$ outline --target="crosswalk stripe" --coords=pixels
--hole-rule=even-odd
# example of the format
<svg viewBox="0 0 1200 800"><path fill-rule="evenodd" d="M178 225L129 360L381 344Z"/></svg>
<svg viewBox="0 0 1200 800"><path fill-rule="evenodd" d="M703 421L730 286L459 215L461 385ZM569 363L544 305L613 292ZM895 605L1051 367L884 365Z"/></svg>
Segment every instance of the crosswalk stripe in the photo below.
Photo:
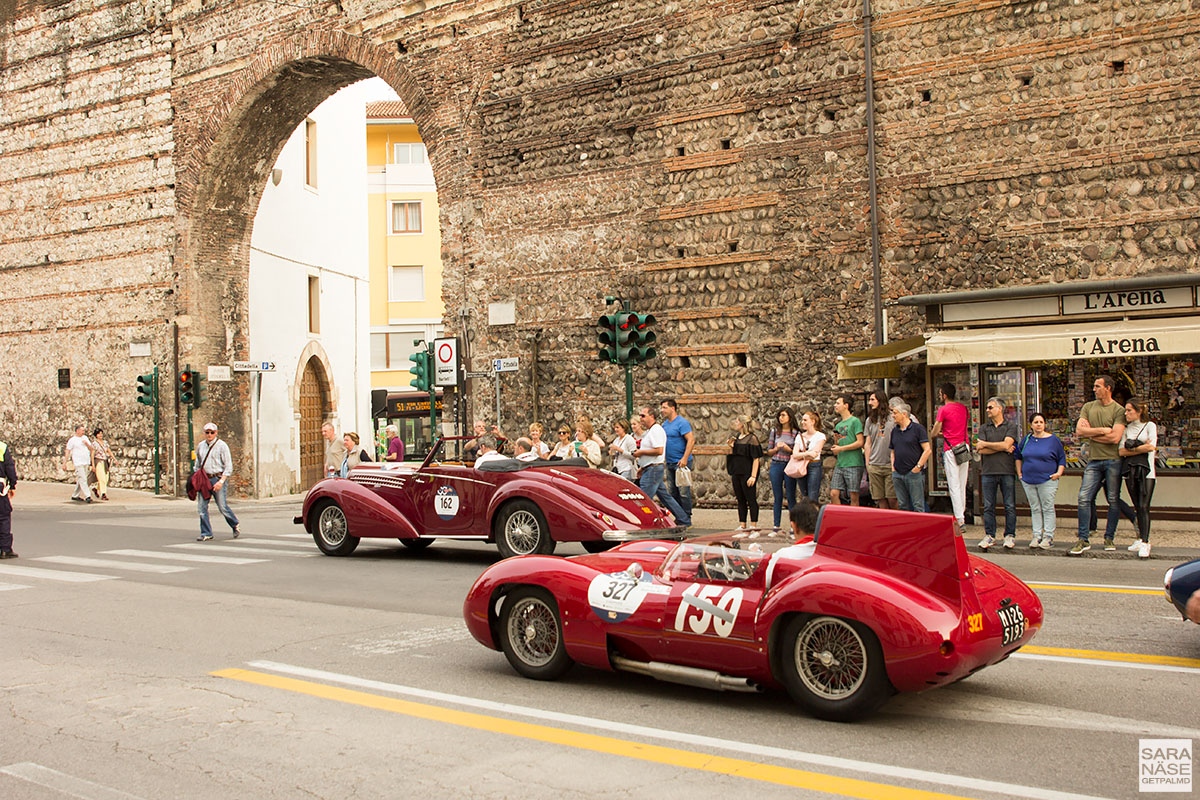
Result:
<svg viewBox="0 0 1200 800"><path fill-rule="evenodd" d="M236 558L221 556L206 556L183 553L167 553L156 551L149 551L133 549L119 549L115 550L102 551L102 554L156 559L197 563L206 563L236 565L241 565L257 563L265 563L267 559L245 558Z"/></svg>
<svg viewBox="0 0 1200 800"><path fill-rule="evenodd" d="M0 565L0 575L4 575L83 583L115 579L117 576L54 570L20 566Z"/></svg>
<svg viewBox="0 0 1200 800"><path fill-rule="evenodd" d="M278 536L281 538L285 538L304 539L311 540L312 538L311 534L305 533L290 533L286 534L279 534Z"/></svg>
<svg viewBox="0 0 1200 800"><path fill-rule="evenodd" d="M271 548L246 547L235 545L218 545L206 542L196 542L194 543L186 543L166 545L167 547L191 549L199 549L211 551L268 554L277 556L300 557L312 557L319 554L307 552L296 552Z"/></svg>
<svg viewBox="0 0 1200 800"><path fill-rule="evenodd" d="M310 537L305 537L309 539L307 544L289 541L281 541L273 539L255 538L242 538L237 541L249 544L258 544L271 545L277 547L303 548L311 550L314 546Z"/></svg>
<svg viewBox="0 0 1200 800"><path fill-rule="evenodd" d="M6 583L0 582L0 591L13 590L32 588L27 585L19 584Z"/></svg>
<svg viewBox="0 0 1200 800"><path fill-rule="evenodd" d="M120 569L138 572L164 574L189 571L191 567L131 562L105 559L65 556L48 556L39 557L33 560L76 566Z"/></svg>

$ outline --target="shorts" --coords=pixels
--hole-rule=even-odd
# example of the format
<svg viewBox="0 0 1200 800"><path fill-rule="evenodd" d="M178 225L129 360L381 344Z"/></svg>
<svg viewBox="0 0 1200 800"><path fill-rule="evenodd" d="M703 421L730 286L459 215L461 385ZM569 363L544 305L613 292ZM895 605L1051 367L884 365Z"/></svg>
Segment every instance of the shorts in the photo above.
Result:
<svg viewBox="0 0 1200 800"><path fill-rule="evenodd" d="M887 498L895 501L896 497L892 476L892 469L890 465L868 465L867 470L870 486L871 497L876 500Z"/></svg>
<svg viewBox="0 0 1200 800"><path fill-rule="evenodd" d="M859 466L848 466L844 467L835 467L829 489L844 491L850 493L859 494L864 468Z"/></svg>

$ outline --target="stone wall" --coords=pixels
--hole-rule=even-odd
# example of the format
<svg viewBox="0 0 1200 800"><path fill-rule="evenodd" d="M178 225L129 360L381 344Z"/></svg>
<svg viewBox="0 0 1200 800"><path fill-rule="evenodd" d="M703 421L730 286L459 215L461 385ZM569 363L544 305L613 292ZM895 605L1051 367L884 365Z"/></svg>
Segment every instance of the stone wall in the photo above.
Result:
<svg viewBox="0 0 1200 800"><path fill-rule="evenodd" d="M604 426L623 409L623 374L595 359L595 323L610 293L658 316L659 358L635 373L638 401L674 395L700 437L699 488L712 503L731 500L719 450L734 414L749 412L765 423L782 402L831 413L838 353L870 345L873 338L862 9L856 0L701 2L562 0L555 2L366 2L310 6L142 2L19 4L0 32L5 113L15 127L1 131L0 333L30 364L30 378L5 385L17 398L0 422L21 449L65 430L71 417L100 404L126 438L145 429L145 412L132 404L132 376L141 370L121 354L125 336L152 337L158 359L177 320L183 358L219 364L246 352L246 251L251 216L275 153L302 115L342 85L372 73L388 79L414 114L430 152L441 196L447 326L458 333L463 310L477 367L494 356L521 356L522 371L503 379L505 428L516 430L536 416L550 425L585 411ZM884 296L1163 271L1197 271L1197 12L1188 1L874 2L875 117ZM214 396L213 409L236 439L249 421L245 397ZM53 389L54 367L68 361L90 377L81 390ZM892 307L889 339L920 330L910 310ZM490 302L515 302L517 325L488 326ZM106 307L109 328L79 314L73 291ZM476 380L474 409L492 408L492 384Z"/></svg>

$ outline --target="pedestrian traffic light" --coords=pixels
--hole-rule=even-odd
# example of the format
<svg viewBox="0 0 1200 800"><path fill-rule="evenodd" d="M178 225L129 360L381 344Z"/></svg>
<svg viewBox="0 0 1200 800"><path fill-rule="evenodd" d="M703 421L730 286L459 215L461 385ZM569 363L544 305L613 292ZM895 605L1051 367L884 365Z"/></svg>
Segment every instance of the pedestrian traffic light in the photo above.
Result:
<svg viewBox="0 0 1200 800"><path fill-rule="evenodd" d="M629 356L630 361L634 363L642 363L656 357L657 353L654 344L657 337L652 328L656 322L654 315L649 313L645 314L631 313L627 323L631 331L630 339Z"/></svg>
<svg viewBox="0 0 1200 800"><path fill-rule="evenodd" d="M431 357L427 349L422 349L410 355L409 359L414 365L409 370L413 377L409 384L419 391L429 392L431 384Z"/></svg>
<svg viewBox="0 0 1200 800"><path fill-rule="evenodd" d="M600 317L597 323L597 334L600 347L598 358L602 361L613 363L618 363L617 352L617 334L618 314L607 314Z"/></svg>
<svg viewBox="0 0 1200 800"><path fill-rule="evenodd" d="M194 406L197 374L190 367L190 365L179 373L178 391L179 395L179 402L184 406Z"/></svg>
<svg viewBox="0 0 1200 800"><path fill-rule="evenodd" d="M137 381L137 402L145 405L152 406L156 404L157 399L157 395L153 372L144 374L138 376Z"/></svg>

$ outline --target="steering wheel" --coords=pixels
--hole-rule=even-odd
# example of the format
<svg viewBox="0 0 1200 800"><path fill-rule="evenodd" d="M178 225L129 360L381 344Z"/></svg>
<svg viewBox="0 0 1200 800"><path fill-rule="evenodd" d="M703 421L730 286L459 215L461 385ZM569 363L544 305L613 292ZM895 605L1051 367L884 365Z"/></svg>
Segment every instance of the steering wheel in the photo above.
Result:
<svg viewBox="0 0 1200 800"><path fill-rule="evenodd" d="M720 559L712 558L701 559L699 571L702 577L708 580L741 581L749 579L753 571L752 567L744 557L738 554L730 552L728 548L719 548Z"/></svg>

